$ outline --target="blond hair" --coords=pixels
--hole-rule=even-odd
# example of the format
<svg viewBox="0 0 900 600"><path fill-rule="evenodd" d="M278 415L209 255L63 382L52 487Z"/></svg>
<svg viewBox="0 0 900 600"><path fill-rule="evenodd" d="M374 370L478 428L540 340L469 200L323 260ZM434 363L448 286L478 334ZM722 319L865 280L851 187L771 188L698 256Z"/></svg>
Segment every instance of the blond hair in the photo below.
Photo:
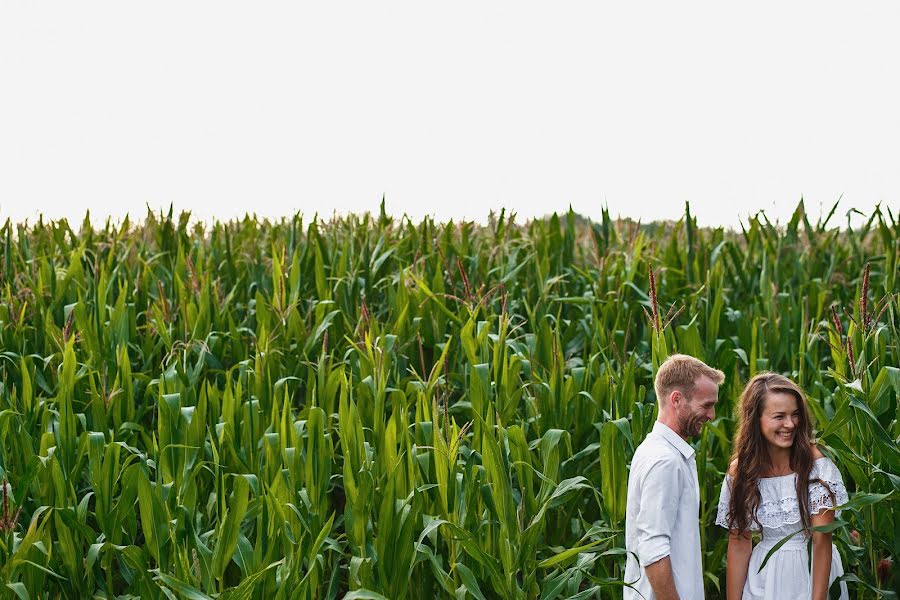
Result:
<svg viewBox="0 0 900 600"><path fill-rule="evenodd" d="M725 379L724 373L707 365L702 361L689 355L675 354L668 357L660 366L655 378L655 389L658 401L660 401L676 389L689 398L693 393L696 382L700 377L705 377L720 385Z"/></svg>

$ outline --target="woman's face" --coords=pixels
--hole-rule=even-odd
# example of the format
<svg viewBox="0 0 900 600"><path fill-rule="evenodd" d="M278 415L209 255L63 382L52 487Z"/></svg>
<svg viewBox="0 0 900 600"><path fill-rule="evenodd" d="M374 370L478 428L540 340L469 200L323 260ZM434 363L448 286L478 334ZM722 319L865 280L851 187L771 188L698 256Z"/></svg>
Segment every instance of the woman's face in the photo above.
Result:
<svg viewBox="0 0 900 600"><path fill-rule="evenodd" d="M796 398L793 394L778 392L773 392L766 395L760 420L761 433L769 444L781 448L790 448L793 444L797 429L800 425L800 413Z"/></svg>

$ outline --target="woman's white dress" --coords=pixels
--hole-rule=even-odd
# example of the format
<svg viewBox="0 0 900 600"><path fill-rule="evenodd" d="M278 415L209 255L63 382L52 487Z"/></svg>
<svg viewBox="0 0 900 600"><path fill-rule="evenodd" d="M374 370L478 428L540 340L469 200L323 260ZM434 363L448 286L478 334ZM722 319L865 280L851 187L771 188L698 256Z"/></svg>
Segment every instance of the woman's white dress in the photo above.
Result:
<svg viewBox="0 0 900 600"><path fill-rule="evenodd" d="M742 600L809 600L811 592L811 569L807 535L799 532L775 552L760 573L760 566L771 549L783 538L802 529L796 489L796 474L763 478L758 481L761 500L756 516L762 525L761 541L753 547L747 577L742 596ZM810 481L818 479L826 483L835 497L836 504L822 483L810 483L807 501L810 515L818 514L821 510L847 503L848 495L838 469L830 459L823 457L815 461L810 474ZM730 490L733 478L726 474L719 500L716 523L728 529ZM836 548L832 544L832 564L830 574L830 583L843 574L841 558ZM845 582L840 582L841 600L848 600L849 596ZM750 525L751 531L761 531L752 519Z"/></svg>

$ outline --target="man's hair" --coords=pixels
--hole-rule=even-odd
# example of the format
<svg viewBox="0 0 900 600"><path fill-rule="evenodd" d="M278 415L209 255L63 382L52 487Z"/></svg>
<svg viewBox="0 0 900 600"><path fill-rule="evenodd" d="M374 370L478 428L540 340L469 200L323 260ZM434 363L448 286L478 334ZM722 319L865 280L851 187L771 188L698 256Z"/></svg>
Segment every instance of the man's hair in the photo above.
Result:
<svg viewBox="0 0 900 600"><path fill-rule="evenodd" d="M678 390L688 398L692 396L697 380L702 377L706 377L718 385L724 381L725 377L724 373L707 365L698 359L684 354L675 354L668 357L660 366L655 378L655 389L658 402L660 402L674 390Z"/></svg>

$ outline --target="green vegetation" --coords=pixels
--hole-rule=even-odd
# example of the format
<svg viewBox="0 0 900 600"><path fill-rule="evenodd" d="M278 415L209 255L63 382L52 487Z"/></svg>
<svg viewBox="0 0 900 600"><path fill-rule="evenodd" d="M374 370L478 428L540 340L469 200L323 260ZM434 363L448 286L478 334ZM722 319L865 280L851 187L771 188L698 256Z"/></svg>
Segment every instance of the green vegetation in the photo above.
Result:
<svg viewBox="0 0 900 600"><path fill-rule="evenodd" d="M734 427L732 407L746 378L763 368L787 374L808 391L821 445L841 465L852 499L835 534L855 598L873 598L900 585L896 569L879 582L887 558L900 556L900 319L897 288L900 223L889 210L876 209L862 228L828 229L829 218L811 225L801 204L789 224L778 228L759 214L739 233L699 228L688 210L679 223L640 225L608 218L590 224L570 214L519 225L502 213L486 226L396 220L384 214L308 223L295 219L189 225L189 215L148 215L144 223L71 228L65 221L0 228L0 474L6 482L0 519L0 598L613 598L622 596L624 503L628 461L654 422L653 365L675 350L699 356L727 373L717 417L697 439L707 597L723 598L725 533L712 524Z"/></svg>

